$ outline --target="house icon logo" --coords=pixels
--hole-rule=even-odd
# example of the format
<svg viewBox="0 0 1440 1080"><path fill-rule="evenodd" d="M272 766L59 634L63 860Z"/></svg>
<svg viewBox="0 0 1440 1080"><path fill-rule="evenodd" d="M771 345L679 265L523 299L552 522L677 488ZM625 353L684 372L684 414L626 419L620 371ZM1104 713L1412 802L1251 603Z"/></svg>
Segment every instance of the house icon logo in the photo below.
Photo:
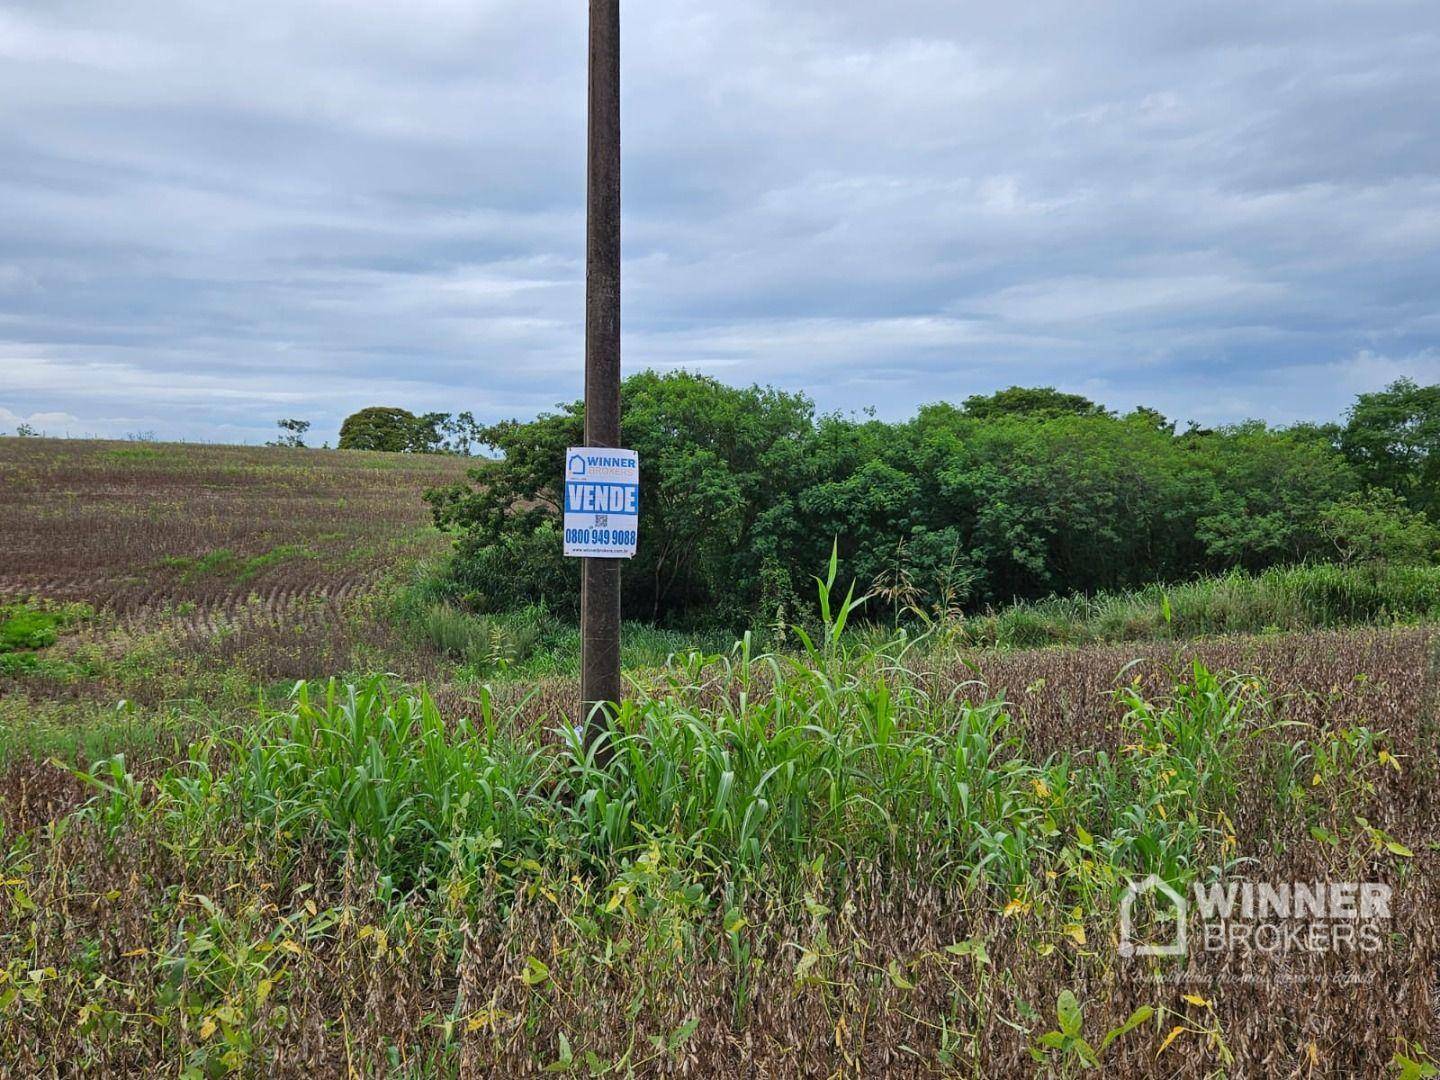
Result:
<svg viewBox="0 0 1440 1080"><path fill-rule="evenodd" d="M1140 882L1131 881L1122 896L1120 906L1119 952L1122 957L1145 956L1183 956L1187 950L1188 903L1184 896L1157 875L1152 874ZM1134 908L1136 901L1156 893L1156 907L1168 903L1172 910L1173 936L1167 944L1136 943L1134 925Z"/></svg>

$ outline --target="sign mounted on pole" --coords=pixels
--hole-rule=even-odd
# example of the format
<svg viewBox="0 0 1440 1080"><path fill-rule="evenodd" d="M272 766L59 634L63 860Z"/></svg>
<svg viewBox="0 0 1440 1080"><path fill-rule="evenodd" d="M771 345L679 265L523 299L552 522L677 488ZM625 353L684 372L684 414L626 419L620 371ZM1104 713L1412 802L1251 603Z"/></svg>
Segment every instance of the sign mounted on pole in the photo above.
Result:
<svg viewBox="0 0 1440 1080"><path fill-rule="evenodd" d="M567 449L564 483L564 552L566 556L597 558L629 558L635 555L638 536L639 494L638 456L634 451L601 447L580 447Z"/></svg>

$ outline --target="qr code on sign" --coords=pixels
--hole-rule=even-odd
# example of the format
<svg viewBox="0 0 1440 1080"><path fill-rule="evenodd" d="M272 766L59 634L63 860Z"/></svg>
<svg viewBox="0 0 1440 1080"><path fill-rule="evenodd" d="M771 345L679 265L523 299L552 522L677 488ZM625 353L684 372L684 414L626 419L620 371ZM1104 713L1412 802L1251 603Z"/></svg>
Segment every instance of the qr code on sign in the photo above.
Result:
<svg viewBox="0 0 1440 1080"><path fill-rule="evenodd" d="M594 527L599 528L603 528L608 527L608 514L595 514Z"/></svg>

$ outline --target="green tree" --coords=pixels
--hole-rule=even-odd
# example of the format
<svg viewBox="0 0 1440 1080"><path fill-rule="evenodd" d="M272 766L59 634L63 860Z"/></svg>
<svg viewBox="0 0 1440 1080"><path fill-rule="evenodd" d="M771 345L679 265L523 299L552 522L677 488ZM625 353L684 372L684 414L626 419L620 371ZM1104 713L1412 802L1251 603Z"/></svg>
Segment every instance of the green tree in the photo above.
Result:
<svg viewBox="0 0 1440 1080"><path fill-rule="evenodd" d="M1382 391L1360 395L1348 414L1347 422L1340 436L1340 447L1366 484L1388 488L1405 498L1411 506L1424 510L1435 520L1440 520L1440 385L1422 386L1409 379L1398 380Z"/></svg>
<svg viewBox="0 0 1440 1080"><path fill-rule="evenodd" d="M1035 418L1048 418L1065 415L1097 416L1110 415L1109 410L1081 395L1061 392L1052 387L1025 387L1013 386L988 395L975 395L964 400L963 409L966 414L977 419L991 419L1004 416L1021 416Z"/></svg>
<svg viewBox="0 0 1440 1080"><path fill-rule="evenodd" d="M428 454L451 454L470 456L477 445L482 444L485 430L468 411L458 413L430 412L416 416L402 408L372 407L360 411L347 418L341 429L340 448Z"/></svg>
<svg viewBox="0 0 1440 1080"><path fill-rule="evenodd" d="M922 469L934 475L937 489L925 502L935 508L934 527L956 526L972 559L983 569L979 596L994 602L1055 592L1117 588L1183 572L1203 555L1193 537L1195 511L1205 490L1171 435L1144 417L1124 421L1110 416L1061 415L1042 420L1020 417L957 424L946 443L930 428L931 459Z"/></svg>
<svg viewBox="0 0 1440 1080"><path fill-rule="evenodd" d="M1077 396L1014 388L964 406L929 404L907 423L815 413L808 398L761 387L735 388L692 374L644 372L622 385L622 439L641 456L640 548L622 576L626 614L669 624L712 622L735 628L815 615L809 575L827 562L833 542L861 594L874 589L875 617L903 618L906 611L1003 602L1053 593L1121 589L1233 567L1253 569L1345 551L1414 551L1415 523L1394 506L1350 501L1362 487L1332 425L1192 427L1177 435L1171 421L1143 406L1121 417ZM555 608L573 608L579 587L575 561L560 556L560 490L565 449L583 440L583 409L577 401L529 422L512 420L480 429L477 438L500 455L471 471L470 481L429 493L437 524L458 532L455 581L479 603L501 607L540 602Z"/></svg>
<svg viewBox="0 0 1440 1080"><path fill-rule="evenodd" d="M304 436L311 426L311 421L299 419L287 418L277 420L277 426L282 433L274 440L270 441L266 445L278 447L305 448Z"/></svg>
<svg viewBox="0 0 1440 1080"><path fill-rule="evenodd" d="M438 413L427 414L421 419L434 433L430 452L450 453L462 456L470 456L476 446L480 444L483 428L468 410L456 414Z"/></svg>
<svg viewBox="0 0 1440 1080"><path fill-rule="evenodd" d="M340 428L339 449L397 452L414 452L418 438L422 438L417 417L405 409L392 407L367 407L347 417Z"/></svg>
<svg viewBox="0 0 1440 1080"><path fill-rule="evenodd" d="M763 544L756 544L755 529L763 511L796 476L795 450L811 430L812 408L804 397L756 387L738 389L689 373L641 373L627 378L622 387L622 442L640 455L642 489L639 549L623 575L626 611L661 621L686 616L729 621L751 610L759 594ZM583 406L576 401L531 422L506 421L481 429L480 440L502 457L470 472L471 481L428 492L437 525L460 532L457 573L471 573L506 536L530 536L559 519L564 450L583 440ZM532 596L528 599L571 606L574 597Z"/></svg>
<svg viewBox="0 0 1440 1080"><path fill-rule="evenodd" d="M1210 568L1260 569L1278 562L1325 556L1329 544L1320 526L1323 509L1355 491L1359 485L1349 464L1313 429L1273 429L1256 420L1186 440L1196 466L1210 480L1210 490L1196 522L1197 537L1205 544Z"/></svg>
<svg viewBox="0 0 1440 1080"><path fill-rule="evenodd" d="M1373 488L1361 493L1355 493L1329 506L1321 515L1321 529L1334 546L1342 561L1387 561L1407 563L1429 563L1440 553L1440 530L1423 514L1410 508L1400 496L1388 489Z"/></svg>

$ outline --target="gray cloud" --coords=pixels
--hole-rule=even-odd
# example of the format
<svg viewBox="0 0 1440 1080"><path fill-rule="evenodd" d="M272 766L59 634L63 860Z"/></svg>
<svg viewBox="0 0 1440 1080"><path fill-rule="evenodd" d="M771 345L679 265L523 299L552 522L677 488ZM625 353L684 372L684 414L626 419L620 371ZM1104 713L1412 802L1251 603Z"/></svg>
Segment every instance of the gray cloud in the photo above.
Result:
<svg viewBox="0 0 1440 1080"><path fill-rule="evenodd" d="M1333 418L1355 394L1401 375L1440 379L1440 122L1440 15L1429 2L977 5L950 2L625 0L626 363L806 389L821 406L907 415L918 403L1018 383L1053 383L1125 408L1141 401L1200 420ZM521 416L579 393L583 294L584 5L548 0L199 4L157 0L8 2L0 12L0 423L57 416L72 433L147 430L193 438L260 440L280 415L308 416L325 438L349 410L375 402Z"/></svg>

